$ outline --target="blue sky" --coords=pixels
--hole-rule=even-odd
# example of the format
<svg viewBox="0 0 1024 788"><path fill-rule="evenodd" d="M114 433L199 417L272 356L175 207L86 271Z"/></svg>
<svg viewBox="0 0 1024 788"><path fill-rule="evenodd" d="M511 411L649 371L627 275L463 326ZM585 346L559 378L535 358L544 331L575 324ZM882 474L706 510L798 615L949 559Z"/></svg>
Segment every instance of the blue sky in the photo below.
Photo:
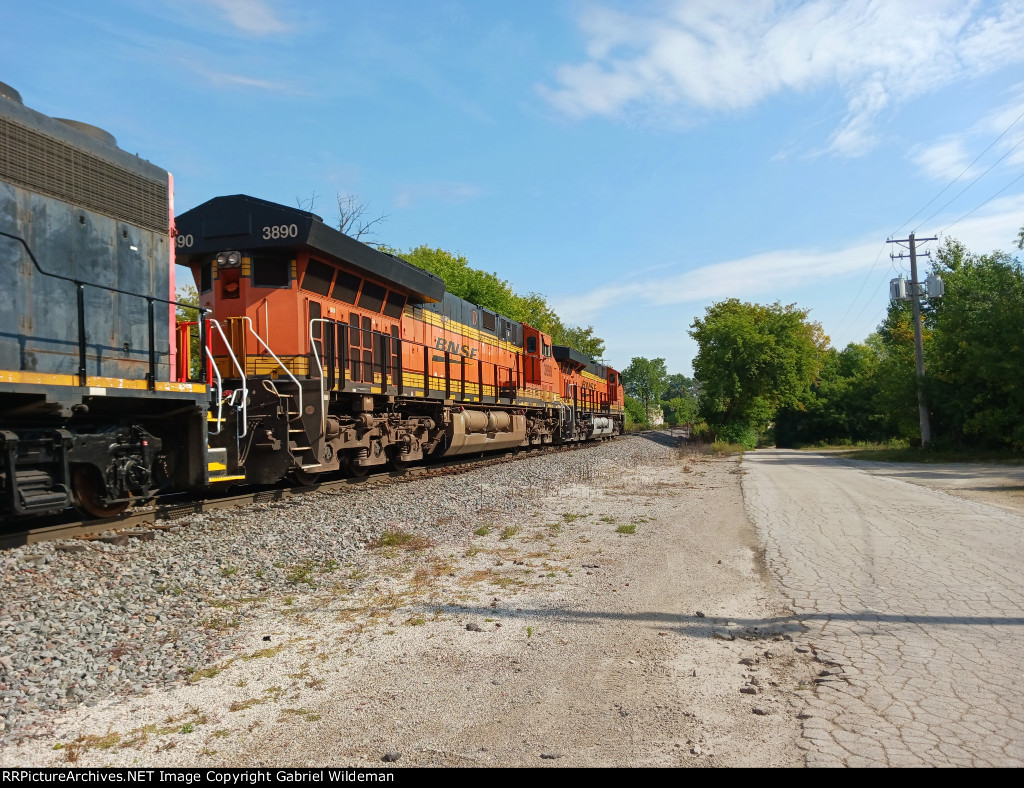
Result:
<svg viewBox="0 0 1024 788"><path fill-rule="evenodd" d="M34 110L97 124L115 135L121 146L173 172L178 213L217 195L243 193L292 205L318 194L315 210L331 222L336 193L353 194L386 217L374 239L402 249L425 243L458 252L524 291L542 292L569 323L592 324L607 343L607 361L622 369L634 356L665 357L670 371L688 373L696 348L686 331L709 304L731 297L762 303L796 303L822 324L836 347L864 339L884 316L889 279L908 268L890 260L885 237L952 235L976 251L1011 250L1024 213L1024 138L1024 86L1024 2L830 2L543 0L497 3L480 0L161 0L19 3L7 0L0 74Z"/></svg>

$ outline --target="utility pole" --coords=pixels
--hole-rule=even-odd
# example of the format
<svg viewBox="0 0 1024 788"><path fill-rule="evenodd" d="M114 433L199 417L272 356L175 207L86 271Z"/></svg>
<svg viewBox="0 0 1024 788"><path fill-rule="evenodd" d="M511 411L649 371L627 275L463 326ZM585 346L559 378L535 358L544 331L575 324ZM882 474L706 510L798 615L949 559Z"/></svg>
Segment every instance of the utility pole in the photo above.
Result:
<svg viewBox="0 0 1024 788"><path fill-rule="evenodd" d="M922 296L939 297L945 292L940 278L934 275L929 276L925 288L918 279L916 242L921 241L932 241L938 238L915 239L915 234L911 233L908 239L896 240L890 239L887 243L909 243L909 255L911 267L911 280L908 284L902 277L890 281L890 294L892 300L911 300L915 343L916 372L921 441L922 448L928 445L931 439L929 411L924 386L925 369L924 364L920 300ZM890 255L892 259L904 259L904 253L897 255ZM930 258L930 252L924 255Z"/></svg>

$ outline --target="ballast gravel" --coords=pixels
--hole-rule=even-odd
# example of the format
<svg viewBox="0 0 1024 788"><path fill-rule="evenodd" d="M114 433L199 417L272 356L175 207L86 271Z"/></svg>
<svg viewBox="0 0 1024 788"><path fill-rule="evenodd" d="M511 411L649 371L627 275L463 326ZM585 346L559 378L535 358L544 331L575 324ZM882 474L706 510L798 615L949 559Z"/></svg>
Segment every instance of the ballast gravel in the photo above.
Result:
<svg viewBox="0 0 1024 788"><path fill-rule="evenodd" d="M115 697L129 697L186 683L194 671L213 664L236 648L236 632L269 604L278 604L344 565L358 565L369 544L386 532L410 532L440 542L465 538L467 527L478 519L511 522L556 485L588 480L597 463L614 462L625 468L675 457L675 449L650 440L623 438L571 452L525 457L450 476L407 478L311 494L275 503L253 505L182 518L147 542L132 538L126 546L79 540L22 547L0 553L0 748L48 733L56 716L80 705L93 706Z"/></svg>

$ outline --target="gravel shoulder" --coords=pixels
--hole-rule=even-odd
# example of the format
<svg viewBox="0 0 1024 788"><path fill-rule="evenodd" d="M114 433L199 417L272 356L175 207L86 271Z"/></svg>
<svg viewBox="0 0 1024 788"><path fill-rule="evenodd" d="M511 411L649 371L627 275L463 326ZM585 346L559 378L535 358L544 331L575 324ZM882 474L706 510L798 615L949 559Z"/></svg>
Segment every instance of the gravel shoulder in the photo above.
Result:
<svg viewBox="0 0 1024 788"><path fill-rule="evenodd" d="M2 656L0 766L380 765L385 757L396 766L801 766L799 716L818 669L770 582L744 511L738 460L694 456L637 436L566 454L521 459L463 475L305 497L277 507L252 507L219 517L192 518L189 527L152 542L82 553L19 549L0 558L11 605L0 621L15 648ZM120 631L109 624L116 600Z"/></svg>

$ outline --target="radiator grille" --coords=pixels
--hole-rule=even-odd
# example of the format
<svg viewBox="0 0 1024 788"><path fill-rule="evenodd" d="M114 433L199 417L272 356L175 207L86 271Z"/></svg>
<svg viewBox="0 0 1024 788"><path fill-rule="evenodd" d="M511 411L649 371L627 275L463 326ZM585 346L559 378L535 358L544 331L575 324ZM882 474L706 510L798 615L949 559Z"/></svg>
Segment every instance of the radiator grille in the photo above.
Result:
<svg viewBox="0 0 1024 788"><path fill-rule="evenodd" d="M166 182L153 181L127 169L113 164L99 156L80 150L70 144L0 117L0 178L48 196L53 197L140 227L162 233L169 232L168 186Z"/></svg>

